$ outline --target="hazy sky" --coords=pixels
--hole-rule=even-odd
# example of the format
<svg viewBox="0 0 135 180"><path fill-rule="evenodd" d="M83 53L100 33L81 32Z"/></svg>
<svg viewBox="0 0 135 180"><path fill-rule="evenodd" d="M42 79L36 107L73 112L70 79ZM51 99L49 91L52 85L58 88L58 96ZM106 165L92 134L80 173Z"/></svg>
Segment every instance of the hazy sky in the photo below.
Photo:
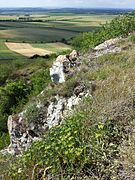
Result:
<svg viewBox="0 0 135 180"><path fill-rule="evenodd" d="M134 8L135 10L135 0L0 0L0 7L53 7L88 7L107 7L114 8L112 7L123 8Z"/></svg>

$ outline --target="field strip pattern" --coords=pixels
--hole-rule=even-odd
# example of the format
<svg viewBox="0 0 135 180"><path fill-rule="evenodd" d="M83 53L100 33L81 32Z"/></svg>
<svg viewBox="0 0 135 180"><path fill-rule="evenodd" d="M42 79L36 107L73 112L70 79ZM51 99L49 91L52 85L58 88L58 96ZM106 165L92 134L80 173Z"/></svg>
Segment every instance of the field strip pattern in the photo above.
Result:
<svg viewBox="0 0 135 180"><path fill-rule="evenodd" d="M6 45L10 50L23 55L29 57L31 57L35 55L45 56L46 55L51 54L54 52L50 51L40 48L36 48L32 47L29 43L19 43L5 42Z"/></svg>

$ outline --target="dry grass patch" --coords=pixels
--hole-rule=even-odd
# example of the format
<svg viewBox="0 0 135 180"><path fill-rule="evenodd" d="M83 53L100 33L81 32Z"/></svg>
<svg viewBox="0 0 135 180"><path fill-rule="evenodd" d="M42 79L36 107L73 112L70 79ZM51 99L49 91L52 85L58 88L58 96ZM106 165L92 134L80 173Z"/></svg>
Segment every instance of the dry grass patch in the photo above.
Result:
<svg viewBox="0 0 135 180"><path fill-rule="evenodd" d="M6 45L10 50L23 55L29 57L31 57L37 54L37 55L44 56L50 54L52 54L52 52L44 49L39 48L35 48L33 47L28 43L17 43L7 42L5 43Z"/></svg>
<svg viewBox="0 0 135 180"><path fill-rule="evenodd" d="M10 38L8 39L12 38L16 38L16 35L14 30L0 30L0 38L2 39L6 38L4 39L7 39Z"/></svg>

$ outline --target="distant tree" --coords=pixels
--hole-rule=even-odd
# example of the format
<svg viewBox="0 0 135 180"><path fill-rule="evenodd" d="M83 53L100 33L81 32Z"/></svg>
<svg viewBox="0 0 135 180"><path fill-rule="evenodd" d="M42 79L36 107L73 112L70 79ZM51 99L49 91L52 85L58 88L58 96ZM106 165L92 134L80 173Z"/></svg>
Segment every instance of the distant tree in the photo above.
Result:
<svg viewBox="0 0 135 180"><path fill-rule="evenodd" d="M67 44L67 41L64 37L63 39L62 37L61 42Z"/></svg>

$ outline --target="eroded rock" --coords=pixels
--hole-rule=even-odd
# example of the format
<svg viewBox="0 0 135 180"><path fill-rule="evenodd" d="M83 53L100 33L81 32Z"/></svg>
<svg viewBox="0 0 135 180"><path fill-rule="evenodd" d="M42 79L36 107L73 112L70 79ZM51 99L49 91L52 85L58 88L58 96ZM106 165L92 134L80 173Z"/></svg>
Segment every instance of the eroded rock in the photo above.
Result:
<svg viewBox="0 0 135 180"><path fill-rule="evenodd" d="M111 39L104 42L105 43L100 44L93 49L95 52L95 56L97 57L101 56L105 54L112 53L117 53L121 52L121 48L117 46L117 42L118 43L120 39L118 38L114 38L116 39Z"/></svg>
<svg viewBox="0 0 135 180"><path fill-rule="evenodd" d="M47 130L62 123L65 117L71 115L76 105L77 105L81 102L83 97L90 96L91 96L92 92L95 88L92 88L96 86L93 82L87 83L89 82L77 82L75 87L73 89L72 93L70 97L66 97L57 94L44 101L38 98L40 96L44 96L44 92L43 90L37 98L37 99L34 103L35 108L34 109L29 106L29 107L22 112L18 114L14 114L8 118L8 128L10 136L10 144L8 148L4 151L7 152L17 155L28 149L33 141L38 140L42 137L41 136L45 134ZM66 78L69 77L73 76L76 71L78 71L79 67L81 63L79 60L78 55L79 55L77 51L73 50L68 56L62 55L58 56L56 60L53 64L52 68L50 68L50 74L51 78L54 83L54 87L48 87L48 91L55 87L56 85L55 84L61 83L65 82ZM28 114L30 110L31 110L31 114ZM33 107L33 104L30 105Z"/></svg>
<svg viewBox="0 0 135 180"><path fill-rule="evenodd" d="M50 68L50 75L53 82L57 84L57 83L61 83L65 82L66 78L66 76L70 76L73 68L80 65L80 63L78 61L79 54L78 53L76 50L74 50L69 54L71 55L62 55L58 56L56 60L53 64L52 68Z"/></svg>
<svg viewBox="0 0 135 180"><path fill-rule="evenodd" d="M74 50L70 53L69 58L71 61L76 61L79 56L79 53L75 50Z"/></svg>
<svg viewBox="0 0 135 180"><path fill-rule="evenodd" d="M80 103L82 99L82 97L91 96L92 92L92 87L90 88L89 84L92 86L94 85L91 82L86 84L83 82L79 82L74 88L73 92L71 96L72 97L65 97L58 95L54 96L52 100L51 98L47 103L36 101L35 108L36 106L36 114L37 112L36 118L34 117L30 117L32 118L28 121L26 114L30 107L29 107L24 111L19 114L9 116L8 121L8 128L10 136L10 144L7 150L6 151L12 154L18 155L19 154L26 150L30 147L32 142L36 140L39 140L42 135L49 129L58 125L62 123L65 117L72 114L74 107Z"/></svg>
<svg viewBox="0 0 135 180"><path fill-rule="evenodd" d="M63 63L57 62L54 63L52 68L50 68L50 72L51 80L56 83L61 83L65 82L65 78L63 68Z"/></svg>
<svg viewBox="0 0 135 180"><path fill-rule="evenodd" d="M119 40L119 38L114 38L116 39L110 39L106 41L105 42L100 44L93 49L97 51L97 50L100 51L98 50L103 50L109 48L111 46L116 45L116 44Z"/></svg>

